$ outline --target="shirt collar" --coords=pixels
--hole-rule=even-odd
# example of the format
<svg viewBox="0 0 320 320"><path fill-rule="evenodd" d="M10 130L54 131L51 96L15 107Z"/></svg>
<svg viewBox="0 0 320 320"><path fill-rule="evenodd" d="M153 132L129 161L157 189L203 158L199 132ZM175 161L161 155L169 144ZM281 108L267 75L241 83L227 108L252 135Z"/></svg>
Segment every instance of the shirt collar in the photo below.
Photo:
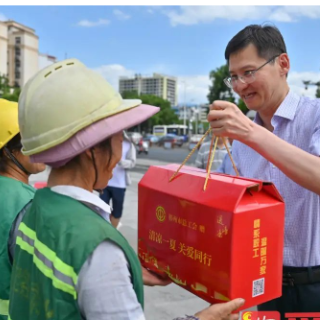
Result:
<svg viewBox="0 0 320 320"><path fill-rule="evenodd" d="M300 96L290 90L285 98L280 105L278 109L277 109L271 121L275 118L274 117L279 117L284 118L289 120L293 120L295 116L300 100ZM257 112L255 116L254 122L255 122L260 125L262 125L262 122L258 112Z"/></svg>
<svg viewBox="0 0 320 320"><path fill-rule="evenodd" d="M111 209L109 205L102 200L96 195L82 188L74 186L64 185L58 185L60 186L55 186L51 188L52 191L61 194L68 196L83 203L87 205L88 204L93 206L105 219L109 221L109 216L111 212Z"/></svg>
<svg viewBox="0 0 320 320"><path fill-rule="evenodd" d="M300 99L299 95L298 95L290 90L289 92L274 114L274 116L285 118L289 120L293 120L295 116L296 111L299 104Z"/></svg>

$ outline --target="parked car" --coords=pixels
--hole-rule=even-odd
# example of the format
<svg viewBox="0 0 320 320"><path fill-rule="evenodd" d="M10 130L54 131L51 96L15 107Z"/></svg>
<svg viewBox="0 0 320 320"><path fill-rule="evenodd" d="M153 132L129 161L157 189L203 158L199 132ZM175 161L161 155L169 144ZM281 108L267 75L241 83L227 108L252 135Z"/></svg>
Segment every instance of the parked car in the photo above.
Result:
<svg viewBox="0 0 320 320"><path fill-rule="evenodd" d="M177 146L181 147L183 145L184 141L183 137L180 137L172 134L168 134L164 136L163 136L159 139L158 144L160 146L164 146L164 143L167 142L171 142L173 146Z"/></svg>
<svg viewBox="0 0 320 320"><path fill-rule="evenodd" d="M189 145L189 149L192 150L201 139L204 136L202 135L197 134L193 135L190 139ZM198 151L200 149L201 145L201 143L198 147Z"/></svg>
<svg viewBox="0 0 320 320"><path fill-rule="evenodd" d="M150 146L151 144L155 144L159 141L159 137L151 134L148 134L144 136L143 139L145 141L146 141L150 142Z"/></svg>

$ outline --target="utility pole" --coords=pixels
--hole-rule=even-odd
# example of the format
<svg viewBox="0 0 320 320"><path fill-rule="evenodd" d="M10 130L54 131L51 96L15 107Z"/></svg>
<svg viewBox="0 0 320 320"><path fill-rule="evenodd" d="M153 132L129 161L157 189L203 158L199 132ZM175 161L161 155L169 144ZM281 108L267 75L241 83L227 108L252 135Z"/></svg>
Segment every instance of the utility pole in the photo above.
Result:
<svg viewBox="0 0 320 320"><path fill-rule="evenodd" d="M186 85L185 81L182 81L182 82L184 85L184 108L183 106L184 113L183 117L184 123L184 127L183 131L185 136L186 134Z"/></svg>
<svg viewBox="0 0 320 320"><path fill-rule="evenodd" d="M198 122L199 110L198 106L199 107L198 103L196 106L196 130L195 134L198 134Z"/></svg>

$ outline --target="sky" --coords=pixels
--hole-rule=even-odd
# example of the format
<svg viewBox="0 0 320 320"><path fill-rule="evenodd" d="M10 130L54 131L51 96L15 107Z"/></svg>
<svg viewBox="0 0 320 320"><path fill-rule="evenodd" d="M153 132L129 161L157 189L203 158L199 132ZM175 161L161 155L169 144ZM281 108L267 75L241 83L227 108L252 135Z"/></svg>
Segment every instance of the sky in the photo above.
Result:
<svg viewBox="0 0 320 320"><path fill-rule="evenodd" d="M55 56L59 60L67 58L77 58L89 67L100 73L117 89L119 76L132 76L137 73L144 75L150 75L155 72L178 77L178 103L207 103L208 88L210 84L209 73L225 63L224 52L226 45L235 34L249 24L272 24L279 28L285 40L291 63L291 68L288 79L291 89L301 95L314 96L317 87L311 86L306 90L301 80L309 80L316 82L320 80L320 6L231 6L0 6L0 20L11 19L33 28L39 37L39 52Z"/></svg>

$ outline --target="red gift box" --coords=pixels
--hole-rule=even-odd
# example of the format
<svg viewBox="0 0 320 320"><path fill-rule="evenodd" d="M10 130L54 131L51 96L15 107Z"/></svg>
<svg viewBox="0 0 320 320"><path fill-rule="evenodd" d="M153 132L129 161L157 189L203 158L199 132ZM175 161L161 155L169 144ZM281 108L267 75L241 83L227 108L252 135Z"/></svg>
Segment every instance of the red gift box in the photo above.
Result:
<svg viewBox="0 0 320 320"><path fill-rule="evenodd" d="M203 188L206 176L205 170L189 167L183 167L174 179L169 183L170 178L179 166L173 165L150 167L140 182L138 189L138 253L142 265L158 273L166 274L177 284L211 303L226 301L241 297L247 300L242 310L281 296L282 290L282 267L284 231L284 216L285 206L283 200L273 184L268 182L219 174L210 174L206 190Z"/></svg>

